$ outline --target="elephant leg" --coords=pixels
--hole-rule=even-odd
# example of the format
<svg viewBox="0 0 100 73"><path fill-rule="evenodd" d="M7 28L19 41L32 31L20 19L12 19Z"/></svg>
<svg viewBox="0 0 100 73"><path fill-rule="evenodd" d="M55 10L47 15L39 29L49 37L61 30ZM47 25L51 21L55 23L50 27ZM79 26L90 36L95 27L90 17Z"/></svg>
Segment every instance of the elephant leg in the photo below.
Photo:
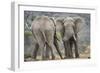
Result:
<svg viewBox="0 0 100 73"><path fill-rule="evenodd" d="M70 57L73 58L73 50L72 52L73 44L73 38L74 37L70 38L69 45L70 43Z"/></svg>
<svg viewBox="0 0 100 73"><path fill-rule="evenodd" d="M39 50L39 45L37 44L35 44L35 48L33 54L33 58L36 59L38 50Z"/></svg>
<svg viewBox="0 0 100 73"><path fill-rule="evenodd" d="M67 50L68 58L71 58L71 52L70 41L68 39L67 44Z"/></svg>
<svg viewBox="0 0 100 73"><path fill-rule="evenodd" d="M79 58L78 46L77 40L76 42L74 39L75 51L75 57L78 58Z"/></svg>
<svg viewBox="0 0 100 73"><path fill-rule="evenodd" d="M48 48L46 49L50 49L52 58L52 60L55 59L54 53L53 48L54 50L54 46L51 44L47 43Z"/></svg>
<svg viewBox="0 0 100 73"><path fill-rule="evenodd" d="M66 45L67 45L65 41L63 41L64 46L65 50L65 59L67 56L67 49Z"/></svg>
<svg viewBox="0 0 100 73"><path fill-rule="evenodd" d="M75 44L75 57L78 58L79 58L78 47L76 42Z"/></svg>
<svg viewBox="0 0 100 73"><path fill-rule="evenodd" d="M60 51L58 43L56 38L54 38L54 44L59 55L61 59L63 59L62 55Z"/></svg>
<svg viewBox="0 0 100 73"><path fill-rule="evenodd" d="M52 60L56 59L55 58L55 56L52 49L51 50Z"/></svg>
<svg viewBox="0 0 100 73"><path fill-rule="evenodd" d="M70 55L72 59L73 57L73 53L72 49L73 47L73 43L71 41L70 46Z"/></svg>
<svg viewBox="0 0 100 73"><path fill-rule="evenodd" d="M45 49L43 45L44 44L39 44L39 50L41 58L43 61L45 59L45 55L44 50Z"/></svg>
<svg viewBox="0 0 100 73"><path fill-rule="evenodd" d="M50 59L50 50L47 44L46 45L45 55L45 59Z"/></svg>
<svg viewBox="0 0 100 73"><path fill-rule="evenodd" d="M46 42L46 43L48 47L48 49L50 49L52 57L52 59L55 59L55 54L54 56L55 53L53 49L56 49L54 45L54 30L52 29L50 30L45 30Z"/></svg>
<svg viewBox="0 0 100 73"><path fill-rule="evenodd" d="M65 52L65 58L72 58L72 54L73 56L72 51L72 44L70 40L64 42Z"/></svg>
<svg viewBox="0 0 100 73"><path fill-rule="evenodd" d="M44 47L41 47L41 52L42 60L45 60L46 59L45 54L46 48L44 44Z"/></svg>
<svg viewBox="0 0 100 73"><path fill-rule="evenodd" d="M73 54L72 47L73 49L73 44L74 43L70 42L70 57L73 58Z"/></svg>
<svg viewBox="0 0 100 73"><path fill-rule="evenodd" d="M65 50L65 58L68 58L68 45L67 41L63 41L64 46Z"/></svg>
<svg viewBox="0 0 100 73"><path fill-rule="evenodd" d="M41 57L43 61L44 60L47 58L45 56L46 44L41 41L43 40L40 40L39 45L40 52L39 50L40 54ZM41 42L42 42L42 43L41 44Z"/></svg>

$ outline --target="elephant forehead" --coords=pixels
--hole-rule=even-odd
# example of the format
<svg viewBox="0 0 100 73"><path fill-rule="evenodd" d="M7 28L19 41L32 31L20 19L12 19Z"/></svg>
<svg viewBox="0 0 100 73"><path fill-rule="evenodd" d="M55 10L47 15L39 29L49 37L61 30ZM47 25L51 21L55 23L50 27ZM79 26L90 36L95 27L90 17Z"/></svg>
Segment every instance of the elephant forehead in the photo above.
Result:
<svg viewBox="0 0 100 73"><path fill-rule="evenodd" d="M71 17L67 17L63 20L65 21L69 21L73 22L75 20Z"/></svg>
<svg viewBox="0 0 100 73"><path fill-rule="evenodd" d="M74 19L71 17L67 17L64 21L64 23L69 24L73 24L74 23Z"/></svg>
<svg viewBox="0 0 100 73"><path fill-rule="evenodd" d="M67 23L69 22L65 22L64 24L65 28L72 28L74 25L74 23L72 22Z"/></svg>

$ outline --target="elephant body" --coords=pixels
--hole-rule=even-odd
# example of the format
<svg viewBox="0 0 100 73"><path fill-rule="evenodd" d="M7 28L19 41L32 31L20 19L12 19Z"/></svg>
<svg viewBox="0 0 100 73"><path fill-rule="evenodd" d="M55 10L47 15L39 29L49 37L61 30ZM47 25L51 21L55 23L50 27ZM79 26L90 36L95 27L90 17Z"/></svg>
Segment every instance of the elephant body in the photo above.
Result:
<svg viewBox="0 0 100 73"><path fill-rule="evenodd" d="M36 17L32 24L32 32L36 42L35 47L35 51L34 49L33 55L34 59L36 59L38 50L41 49L41 55L44 60L45 58L48 59L50 58L49 54L51 50L52 59L56 58L55 57L55 55L53 54L55 54L53 49L57 49L54 44L54 38L55 30L54 21L47 16L39 16L37 17ZM44 51L45 48L45 53ZM58 49L57 51L59 51Z"/></svg>
<svg viewBox="0 0 100 73"><path fill-rule="evenodd" d="M57 30L60 30L58 32L61 34L64 46L65 50L65 58L73 58L73 52L72 49L74 45L75 47L75 52L74 50L75 54L75 57L78 58L79 57L78 48L78 32L80 31L80 27L82 24L82 19L79 17L68 17L64 18L60 19L61 18L56 19L56 27L61 27Z"/></svg>

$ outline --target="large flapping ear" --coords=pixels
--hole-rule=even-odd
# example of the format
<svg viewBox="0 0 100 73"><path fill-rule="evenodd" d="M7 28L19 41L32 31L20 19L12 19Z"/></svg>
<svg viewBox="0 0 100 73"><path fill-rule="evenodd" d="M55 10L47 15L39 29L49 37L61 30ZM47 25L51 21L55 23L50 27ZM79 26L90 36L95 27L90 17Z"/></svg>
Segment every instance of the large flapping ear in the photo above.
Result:
<svg viewBox="0 0 100 73"><path fill-rule="evenodd" d="M58 22L62 24L64 24L64 19L66 18L62 17L58 17L57 19L56 17L56 22Z"/></svg>
<svg viewBox="0 0 100 73"><path fill-rule="evenodd" d="M60 17L56 18L56 25L59 25L57 26L60 27L60 31L61 29L60 33L62 37L65 35L65 30L64 21L65 17ZM58 31L59 29L58 27Z"/></svg>
<svg viewBox="0 0 100 73"><path fill-rule="evenodd" d="M74 26L76 34L77 33L84 27L84 23L85 23L84 19L81 17L73 17L74 21L75 26L74 24Z"/></svg>
<svg viewBox="0 0 100 73"><path fill-rule="evenodd" d="M56 22L54 17L50 17L50 18L54 24L54 26L56 26Z"/></svg>
<svg viewBox="0 0 100 73"><path fill-rule="evenodd" d="M75 23L74 21L75 24L82 23L83 23L83 18L81 17L74 17Z"/></svg>

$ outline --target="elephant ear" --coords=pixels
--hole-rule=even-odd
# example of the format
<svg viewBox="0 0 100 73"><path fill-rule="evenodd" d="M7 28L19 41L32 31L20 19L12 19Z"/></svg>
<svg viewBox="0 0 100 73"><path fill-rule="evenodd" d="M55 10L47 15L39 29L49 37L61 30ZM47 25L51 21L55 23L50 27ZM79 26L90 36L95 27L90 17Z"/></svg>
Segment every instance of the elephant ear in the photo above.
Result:
<svg viewBox="0 0 100 73"><path fill-rule="evenodd" d="M56 26L56 22L54 18L52 16L50 19L53 23L55 28L54 39L55 39L59 40L58 35L57 37Z"/></svg>
<svg viewBox="0 0 100 73"><path fill-rule="evenodd" d="M59 17L57 18L49 18L53 21L55 28L55 34L54 34L56 39L59 41L60 41L62 37L62 33L63 33L61 30L64 30L62 25L63 23L64 18ZM60 31L61 32L57 32L59 29Z"/></svg>
<svg viewBox="0 0 100 73"><path fill-rule="evenodd" d="M65 17L58 17L56 20L56 25L59 27L57 27L59 31L60 28L60 32L62 38L64 35L65 29L64 25L64 21Z"/></svg>
<svg viewBox="0 0 100 73"><path fill-rule="evenodd" d="M77 33L83 28L84 24L85 23L83 18L81 17L74 17L74 25L75 23L74 28L75 33Z"/></svg>
<svg viewBox="0 0 100 73"><path fill-rule="evenodd" d="M56 22L54 17L50 17L50 19L53 23L56 28Z"/></svg>
<svg viewBox="0 0 100 73"><path fill-rule="evenodd" d="M58 17L56 20L56 22L60 23L62 26L64 23L64 21L65 17Z"/></svg>

